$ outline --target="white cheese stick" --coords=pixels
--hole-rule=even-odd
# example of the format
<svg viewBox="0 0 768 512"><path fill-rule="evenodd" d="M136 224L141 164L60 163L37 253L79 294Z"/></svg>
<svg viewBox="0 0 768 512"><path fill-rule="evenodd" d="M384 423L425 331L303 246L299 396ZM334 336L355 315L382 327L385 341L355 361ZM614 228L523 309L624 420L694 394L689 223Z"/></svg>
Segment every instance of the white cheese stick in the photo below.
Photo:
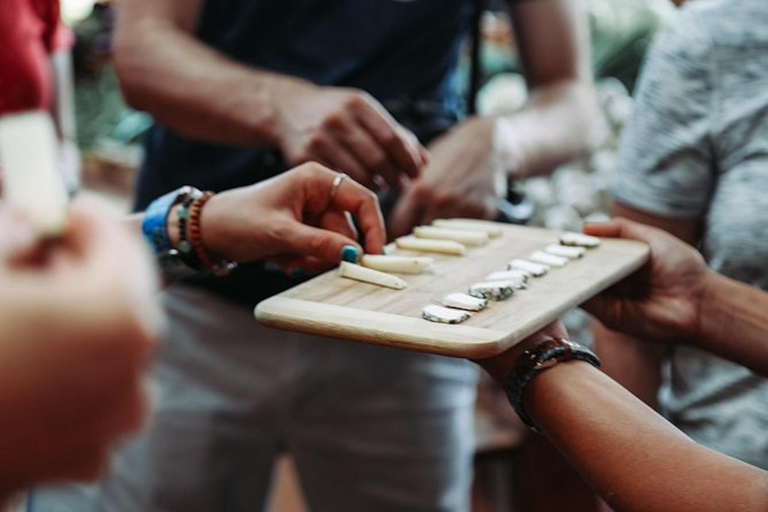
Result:
<svg viewBox="0 0 768 512"><path fill-rule="evenodd" d="M0 166L3 170L4 199L33 223L45 237L60 235L66 229L68 199L68 195L57 164L58 144L54 126L50 116L44 112L31 112L3 117L0 121Z"/></svg>
<svg viewBox="0 0 768 512"><path fill-rule="evenodd" d="M555 244L551 244L544 249L545 252L558 256L563 257L570 259L578 259L583 257L586 251L586 249L582 247L578 247L566 246Z"/></svg>
<svg viewBox="0 0 768 512"><path fill-rule="evenodd" d="M506 271L500 271L489 274L485 279L487 281L508 281L514 283L515 289L523 289L527 288L528 274L525 272L518 270L508 270Z"/></svg>
<svg viewBox="0 0 768 512"><path fill-rule="evenodd" d="M565 266L569 262L568 258L557 256L541 251L536 251L529 256L531 261L547 265L551 267L561 267Z"/></svg>
<svg viewBox="0 0 768 512"><path fill-rule="evenodd" d="M458 324L465 321L471 317L471 316L468 312L452 309L437 305L428 305L422 309L422 316L424 319L432 322L450 324Z"/></svg>
<svg viewBox="0 0 768 512"><path fill-rule="evenodd" d="M420 252L427 252L454 255L464 255L466 251L466 247L462 244L454 241L444 240L437 240L421 239L411 236L407 236L396 239L396 244L398 249L415 251Z"/></svg>
<svg viewBox="0 0 768 512"><path fill-rule="evenodd" d="M593 248L598 247L601 243L600 238L580 233L564 233L560 238L560 244L567 246L574 246L588 248Z"/></svg>
<svg viewBox="0 0 768 512"><path fill-rule="evenodd" d="M545 275L551 268L547 265L520 259L514 259L508 263L509 270L519 270L524 271L535 277L540 277Z"/></svg>
<svg viewBox="0 0 768 512"><path fill-rule="evenodd" d="M452 229L430 226L420 226L413 229L413 233L415 237L423 239L446 240L455 241L467 246L479 246L486 245L489 240L488 234L483 231L469 231L456 229Z"/></svg>
<svg viewBox="0 0 768 512"><path fill-rule="evenodd" d="M355 264L347 262L341 262L339 269L339 275L342 277L393 289L399 290L404 289L407 285L405 281L396 276L368 268Z"/></svg>
<svg viewBox="0 0 768 512"><path fill-rule="evenodd" d="M469 294L474 297L479 297L491 300L498 301L505 300L514 294L514 284L508 281L493 281L491 282L483 282L475 284L470 287Z"/></svg>
<svg viewBox="0 0 768 512"><path fill-rule="evenodd" d="M360 264L368 268L385 272L408 274L420 274L427 270L434 262L434 258L428 257L414 257L400 256L378 255L365 255L361 257Z"/></svg>
<svg viewBox="0 0 768 512"><path fill-rule="evenodd" d="M452 293L443 298L443 306L470 311L480 311L486 308L488 304L487 299L475 297L464 293Z"/></svg>
<svg viewBox="0 0 768 512"><path fill-rule="evenodd" d="M488 221L473 219L437 219L431 224L436 227L470 231L485 231L490 238L497 238L501 236L502 232L502 228L495 223Z"/></svg>

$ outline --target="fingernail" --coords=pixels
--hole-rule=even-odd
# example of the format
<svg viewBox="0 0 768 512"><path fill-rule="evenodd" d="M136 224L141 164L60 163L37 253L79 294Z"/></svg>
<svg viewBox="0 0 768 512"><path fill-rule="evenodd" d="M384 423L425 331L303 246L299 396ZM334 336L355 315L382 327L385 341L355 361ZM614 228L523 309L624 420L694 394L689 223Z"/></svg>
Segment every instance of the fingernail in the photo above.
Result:
<svg viewBox="0 0 768 512"><path fill-rule="evenodd" d="M347 245L342 248L341 253L341 260L352 263L357 263L359 259L359 250L355 246Z"/></svg>
<svg viewBox="0 0 768 512"><path fill-rule="evenodd" d="M275 263L271 262L266 262L264 265L264 270L268 272L284 273L282 272L284 272L281 266Z"/></svg>
<svg viewBox="0 0 768 512"><path fill-rule="evenodd" d="M289 277L296 280L306 278L307 274L302 268L296 267L291 270L289 274Z"/></svg>

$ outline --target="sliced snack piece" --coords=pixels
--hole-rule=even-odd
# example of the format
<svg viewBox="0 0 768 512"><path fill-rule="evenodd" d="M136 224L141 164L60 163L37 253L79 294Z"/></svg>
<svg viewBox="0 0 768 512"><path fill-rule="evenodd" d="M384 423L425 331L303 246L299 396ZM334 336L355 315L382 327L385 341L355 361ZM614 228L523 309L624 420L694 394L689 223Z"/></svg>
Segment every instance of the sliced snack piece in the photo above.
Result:
<svg viewBox="0 0 768 512"><path fill-rule="evenodd" d="M479 230L475 231L471 231L438 227L430 226L421 226L414 228L413 234L416 238L440 240L451 240L467 246L479 246L486 245L489 240L488 234L484 231Z"/></svg>
<svg viewBox="0 0 768 512"><path fill-rule="evenodd" d="M11 205L26 216L45 236L56 236L62 234L66 227L68 195L57 164L58 146L54 125L49 115L43 112L31 112L7 116L0 119L0 166L3 170L3 179L5 199Z"/></svg>
<svg viewBox="0 0 768 512"><path fill-rule="evenodd" d="M396 276L361 266L356 264L343 261L339 268L339 275L342 277L393 289L400 290L405 288L408 284L403 280Z"/></svg>
<svg viewBox="0 0 768 512"><path fill-rule="evenodd" d="M427 270L435 262L434 258L428 257L414 257L400 256L378 255L363 255L360 261L361 265L377 271L407 274L420 274Z"/></svg>
<svg viewBox="0 0 768 512"><path fill-rule="evenodd" d="M550 268L548 265L520 259L514 259L508 263L509 270L519 270L524 271L535 277L540 277L546 275Z"/></svg>
<svg viewBox="0 0 768 512"><path fill-rule="evenodd" d="M497 238L501 236L502 232L502 228L495 223L476 219L462 219L437 219L431 224L436 227L462 230L469 231L483 231L487 233L490 238Z"/></svg>
<svg viewBox="0 0 768 512"><path fill-rule="evenodd" d="M500 271L491 273L486 277L486 281L509 281L515 284L515 289L523 289L527 288L528 276L526 272L518 270L508 270L506 271Z"/></svg>
<svg viewBox="0 0 768 512"><path fill-rule="evenodd" d="M476 297L463 293L452 293L443 298L443 306L470 311L480 311L486 308L488 304L488 299Z"/></svg>
<svg viewBox="0 0 768 512"><path fill-rule="evenodd" d="M432 322L448 324L458 324L464 322L472 316L465 311L456 310L437 305L428 305L422 309L422 316L424 319Z"/></svg>
<svg viewBox="0 0 768 512"><path fill-rule="evenodd" d="M583 257L586 252L586 249L582 247L566 246L555 244L551 244L544 249L545 252L558 256L563 257L570 259L578 259Z"/></svg>
<svg viewBox="0 0 768 512"><path fill-rule="evenodd" d="M560 238L560 243L565 246L572 246L588 248L593 248L598 247L601 243L600 238L580 233L564 233Z"/></svg>
<svg viewBox="0 0 768 512"><path fill-rule="evenodd" d="M462 244L454 241L446 240L440 240L420 239L413 236L406 236L397 239L396 242L398 249L425 252L438 253L452 255L464 255L466 251L466 247Z"/></svg>
<svg viewBox="0 0 768 512"><path fill-rule="evenodd" d="M477 283L471 286L469 292L471 296L497 301L505 300L513 295L514 291L514 283L507 281L493 281L489 282L483 282Z"/></svg>
<svg viewBox="0 0 768 512"><path fill-rule="evenodd" d="M547 265L551 267L564 267L568 263L569 259L564 257L552 255L542 251L536 251L530 255L530 259L535 262Z"/></svg>

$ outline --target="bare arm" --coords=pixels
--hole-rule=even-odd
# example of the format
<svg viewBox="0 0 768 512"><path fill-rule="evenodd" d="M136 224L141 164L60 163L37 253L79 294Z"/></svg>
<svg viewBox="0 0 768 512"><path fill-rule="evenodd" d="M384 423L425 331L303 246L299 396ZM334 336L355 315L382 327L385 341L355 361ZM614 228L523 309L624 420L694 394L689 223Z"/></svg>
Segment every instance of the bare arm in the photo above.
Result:
<svg viewBox="0 0 768 512"><path fill-rule="evenodd" d="M317 160L331 168L343 170L365 185L373 186L382 180L393 187L398 187L404 175L414 177L426 162L426 152L413 135L398 124L377 101L361 90L316 86L306 81L247 66L237 62L198 40L194 34L202 8L202 0L127 0L121 4L116 40L115 62L125 96L133 106L149 112L162 123L185 135L209 142L246 146L266 145L280 148L290 166Z"/></svg>
<svg viewBox="0 0 768 512"><path fill-rule="evenodd" d="M768 473L694 443L681 432L609 377L587 363L571 362L557 365L541 373L531 381L524 397L525 409L538 427L598 494L615 510L621 512L649 511L666 512L694 511L701 512L728 510L747 512L765 510L768 505ZM480 362L501 385L506 385L514 364L524 348L540 343L551 335L561 336L565 333L560 326L551 326L544 334L540 333L505 354Z"/></svg>
<svg viewBox="0 0 768 512"><path fill-rule="evenodd" d="M421 177L409 187L398 203L390 219L391 230L395 236L409 232L414 225L428 223L436 218L461 216L493 218L498 212L498 200L506 195L508 179L550 172L557 165L577 155L585 149L590 126L596 110L590 70L590 52L585 14L582 0L542 0L519 3L511 9L526 78L531 92L529 103L522 110L510 116L494 118L474 117L456 127L430 145L431 160Z"/></svg>
<svg viewBox="0 0 768 512"><path fill-rule="evenodd" d="M530 101L522 111L503 120L497 130L497 144L508 143L514 150L507 168L517 177L551 172L554 167L580 153L586 146L590 126L596 111L592 85L589 36L586 12L583 0L545 0L536 2L523 2L511 7L512 19L527 82L531 91ZM510 140L503 140L506 133Z"/></svg>
<svg viewBox="0 0 768 512"><path fill-rule="evenodd" d="M121 4L116 33L115 64L120 77L122 90L128 102L137 108L151 112L155 118L186 135L216 142L245 145L275 144L277 137L274 126L275 114L273 97L277 89L295 80L267 72L248 68L230 59L196 39L194 33L204 0L129 0Z"/></svg>
<svg viewBox="0 0 768 512"><path fill-rule="evenodd" d="M562 365L544 373L535 379L526 397L527 410L549 438L613 509L619 511L740 511L762 511L768 507L768 473L696 444L626 390L599 371L584 363Z"/></svg>

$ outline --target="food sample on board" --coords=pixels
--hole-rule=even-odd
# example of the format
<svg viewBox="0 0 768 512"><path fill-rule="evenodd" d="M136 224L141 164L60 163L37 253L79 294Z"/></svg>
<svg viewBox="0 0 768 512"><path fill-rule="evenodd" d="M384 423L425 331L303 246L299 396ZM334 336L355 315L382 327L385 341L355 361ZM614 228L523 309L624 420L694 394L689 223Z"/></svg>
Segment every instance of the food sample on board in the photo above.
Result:
<svg viewBox="0 0 768 512"><path fill-rule="evenodd" d="M420 226L413 229L413 234L416 238L438 240L449 240L457 242L467 246L482 246L487 244L489 240L488 234L484 231L469 231L465 230L444 228L431 226Z"/></svg>
<svg viewBox="0 0 768 512"><path fill-rule="evenodd" d="M543 251L536 251L530 255L529 259L534 262L539 263L553 267L564 267L569 261L569 259L564 257L552 255Z"/></svg>
<svg viewBox="0 0 768 512"><path fill-rule="evenodd" d="M597 248L601 243L600 238L580 233L563 233L560 238L560 244L567 246L572 246L588 248Z"/></svg>
<svg viewBox="0 0 768 512"><path fill-rule="evenodd" d="M434 264L434 258L428 257L415 257L388 255L363 255L360 260L360 264L365 267L379 271L406 274L421 274Z"/></svg>
<svg viewBox="0 0 768 512"><path fill-rule="evenodd" d="M545 252L551 254L558 256L563 257L570 259L578 259L583 257L586 252L586 249L582 247L567 246L556 244L551 244L544 249Z"/></svg>
<svg viewBox="0 0 768 512"><path fill-rule="evenodd" d="M400 290L406 288L407 285L405 281L398 277L393 275L361 266L350 262L342 261L339 270L339 275L342 277L384 287Z"/></svg>
<svg viewBox="0 0 768 512"><path fill-rule="evenodd" d="M514 259L508 263L508 270L520 270L528 273L534 277L543 277L551 268L547 265L520 259Z"/></svg>
<svg viewBox="0 0 768 512"><path fill-rule="evenodd" d="M516 289L523 289L527 288L528 276L526 272L518 270L508 270L506 271L499 271L489 274L485 279L485 281L508 281L514 283Z"/></svg>
<svg viewBox="0 0 768 512"><path fill-rule="evenodd" d="M66 228L67 219L68 195L57 164L58 141L55 129L49 114L41 111L10 115L0 118L0 167L3 171L4 200L15 209L22 213L45 236L56 236L62 234Z"/></svg>
<svg viewBox="0 0 768 512"><path fill-rule="evenodd" d="M499 238L502 234L502 228L494 222L472 219L438 219L432 222L432 226L443 228L456 229L468 231L485 231L490 238Z"/></svg>
<svg viewBox="0 0 768 512"><path fill-rule="evenodd" d="M476 297L463 293L451 293L443 298L443 306L470 311L480 311L487 308L488 303L487 299Z"/></svg>
<svg viewBox="0 0 768 512"><path fill-rule="evenodd" d="M466 248L463 244L454 241L444 240L421 239L413 236L406 236L396 239L395 243L398 249L420 252L438 253L443 254L460 256L465 254Z"/></svg>
<svg viewBox="0 0 768 512"><path fill-rule="evenodd" d="M437 305L428 305L422 309L422 316L424 319L432 322L448 324L458 324L463 322L470 318L471 316L468 312L455 309L451 309Z"/></svg>
<svg viewBox="0 0 768 512"><path fill-rule="evenodd" d="M514 292L514 283L507 281L493 281L489 282L482 282L472 285L469 290L469 295L490 300L499 301L504 300L512 296Z"/></svg>

